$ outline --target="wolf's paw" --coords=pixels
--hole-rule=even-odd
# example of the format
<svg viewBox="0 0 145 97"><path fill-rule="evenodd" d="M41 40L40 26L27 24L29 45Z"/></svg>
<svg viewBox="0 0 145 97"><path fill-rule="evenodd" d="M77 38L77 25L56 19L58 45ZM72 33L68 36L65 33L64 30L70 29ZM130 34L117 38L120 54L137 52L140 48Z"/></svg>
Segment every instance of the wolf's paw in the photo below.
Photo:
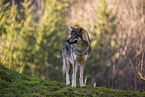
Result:
<svg viewBox="0 0 145 97"><path fill-rule="evenodd" d="M71 82L67 82L66 85L69 85L70 83Z"/></svg>
<svg viewBox="0 0 145 97"><path fill-rule="evenodd" d="M86 86L84 84L80 84L80 87Z"/></svg>
<svg viewBox="0 0 145 97"><path fill-rule="evenodd" d="M73 87L75 88L77 86L74 84L70 86Z"/></svg>

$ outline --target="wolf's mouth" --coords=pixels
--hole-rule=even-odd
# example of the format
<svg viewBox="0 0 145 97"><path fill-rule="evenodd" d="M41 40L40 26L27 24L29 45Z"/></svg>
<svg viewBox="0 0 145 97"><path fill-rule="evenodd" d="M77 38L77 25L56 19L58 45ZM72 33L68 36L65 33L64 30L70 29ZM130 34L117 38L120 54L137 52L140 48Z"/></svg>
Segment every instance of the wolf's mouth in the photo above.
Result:
<svg viewBox="0 0 145 97"><path fill-rule="evenodd" d="M77 40L76 40L72 43L77 43Z"/></svg>
<svg viewBox="0 0 145 97"><path fill-rule="evenodd" d="M66 41L70 44L74 44L77 43L77 40L75 40L71 42L70 41Z"/></svg>

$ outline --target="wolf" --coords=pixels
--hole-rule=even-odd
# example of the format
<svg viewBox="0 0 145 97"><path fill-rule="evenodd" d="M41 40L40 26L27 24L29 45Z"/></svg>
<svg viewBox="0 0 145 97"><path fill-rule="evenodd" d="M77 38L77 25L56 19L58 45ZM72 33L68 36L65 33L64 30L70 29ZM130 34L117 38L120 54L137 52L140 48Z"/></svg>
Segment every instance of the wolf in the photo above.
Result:
<svg viewBox="0 0 145 97"><path fill-rule="evenodd" d="M76 28L71 26L71 35L66 41L64 45L64 47L62 51L63 62L63 66L62 69L64 76L66 73L66 85L69 85L70 84L70 80L69 75L70 64L72 64L72 83L71 87L76 87L76 76L78 68L79 65L80 67L80 76L79 80L80 84L80 87L85 86L83 82L83 74L85 66L85 63L89 56L91 49L91 44L88 33L87 32L87 31L82 28Z"/></svg>

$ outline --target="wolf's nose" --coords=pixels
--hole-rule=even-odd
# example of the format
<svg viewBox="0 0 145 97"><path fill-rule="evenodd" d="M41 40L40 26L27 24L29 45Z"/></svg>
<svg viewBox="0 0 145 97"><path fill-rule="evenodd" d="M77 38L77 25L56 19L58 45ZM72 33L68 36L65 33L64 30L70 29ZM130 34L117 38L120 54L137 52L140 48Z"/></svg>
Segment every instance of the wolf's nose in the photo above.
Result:
<svg viewBox="0 0 145 97"><path fill-rule="evenodd" d="M69 43L69 39L65 40Z"/></svg>

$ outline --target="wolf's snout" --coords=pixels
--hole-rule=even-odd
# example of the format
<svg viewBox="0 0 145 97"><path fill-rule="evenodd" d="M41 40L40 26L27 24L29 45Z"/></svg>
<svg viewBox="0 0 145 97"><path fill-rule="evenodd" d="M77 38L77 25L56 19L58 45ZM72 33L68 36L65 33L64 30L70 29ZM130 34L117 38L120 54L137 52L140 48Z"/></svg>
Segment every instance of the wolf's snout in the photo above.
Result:
<svg viewBox="0 0 145 97"><path fill-rule="evenodd" d="M69 43L69 39L65 40Z"/></svg>
<svg viewBox="0 0 145 97"><path fill-rule="evenodd" d="M65 41L68 42L70 44L72 44L77 43L77 39L72 37L69 38Z"/></svg>

